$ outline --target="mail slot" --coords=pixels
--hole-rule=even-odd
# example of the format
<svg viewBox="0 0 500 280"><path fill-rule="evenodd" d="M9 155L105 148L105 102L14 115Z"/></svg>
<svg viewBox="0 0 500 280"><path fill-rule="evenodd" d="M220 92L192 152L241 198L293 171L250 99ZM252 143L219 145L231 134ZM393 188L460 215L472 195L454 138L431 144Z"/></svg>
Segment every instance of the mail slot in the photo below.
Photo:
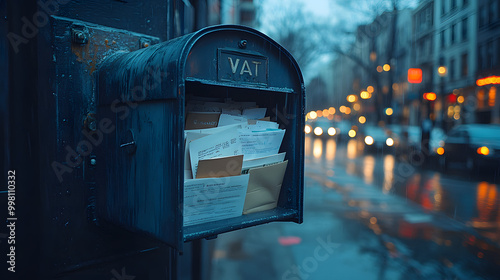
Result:
<svg viewBox="0 0 500 280"><path fill-rule="evenodd" d="M100 219L132 231L152 237L182 251L183 242L204 238L212 238L222 233L276 221L302 222L303 214L304 146L304 106L305 98L304 85L300 69L293 57L280 45L265 35L253 29L241 26L224 25L206 28L194 33L132 52L113 53L99 66L97 76L98 129L105 127L102 147L96 155L104 161L100 166L98 181L98 212ZM281 189L273 208L239 215L233 217L185 225L185 184L187 180L185 147L188 118L192 118L189 107L200 100L230 102L239 106L256 107L255 111L266 112L263 121L268 121L278 128L274 130L283 133L279 152L287 163L282 175ZM193 121L196 125L213 126L218 121L217 116L212 120L208 119ZM227 130L228 135L235 130Z"/></svg>

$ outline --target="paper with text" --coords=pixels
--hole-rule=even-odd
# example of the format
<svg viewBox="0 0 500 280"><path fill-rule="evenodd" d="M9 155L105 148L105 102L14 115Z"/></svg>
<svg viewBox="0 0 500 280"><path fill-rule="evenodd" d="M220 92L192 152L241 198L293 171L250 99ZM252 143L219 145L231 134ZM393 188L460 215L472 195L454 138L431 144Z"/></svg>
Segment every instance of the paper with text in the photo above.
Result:
<svg viewBox="0 0 500 280"><path fill-rule="evenodd" d="M202 138L191 141L189 147L189 151L193 178L196 178L196 174L199 160L238 155L242 155L242 145L239 137L238 130L225 130L224 133L219 133L206 136Z"/></svg>
<svg viewBox="0 0 500 280"><path fill-rule="evenodd" d="M272 130L257 132L246 129L240 129L239 132L240 133L239 138L241 142L241 146L244 157L244 160L248 160L272 155L278 153L286 130Z"/></svg>
<svg viewBox="0 0 500 280"><path fill-rule="evenodd" d="M245 202L245 197L247 190L249 175L236 176L217 178L191 179L184 181L184 199L183 216L184 218L183 225L187 226L241 216L243 211L243 207Z"/></svg>

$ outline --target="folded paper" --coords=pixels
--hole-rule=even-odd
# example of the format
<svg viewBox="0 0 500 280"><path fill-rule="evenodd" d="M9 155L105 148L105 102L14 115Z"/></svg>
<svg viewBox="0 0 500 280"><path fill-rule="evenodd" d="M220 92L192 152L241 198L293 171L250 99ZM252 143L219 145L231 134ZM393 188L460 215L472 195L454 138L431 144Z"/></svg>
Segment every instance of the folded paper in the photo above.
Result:
<svg viewBox="0 0 500 280"><path fill-rule="evenodd" d="M198 167L196 175L196 178L216 178L241 175L242 171L243 155L239 155L233 156L219 158L200 160L198 163Z"/></svg>
<svg viewBox="0 0 500 280"><path fill-rule="evenodd" d="M276 208L282 184L288 161L284 161L284 162L272 165L250 169L248 175L250 176L243 210L243 214L248 214L272 209Z"/></svg>

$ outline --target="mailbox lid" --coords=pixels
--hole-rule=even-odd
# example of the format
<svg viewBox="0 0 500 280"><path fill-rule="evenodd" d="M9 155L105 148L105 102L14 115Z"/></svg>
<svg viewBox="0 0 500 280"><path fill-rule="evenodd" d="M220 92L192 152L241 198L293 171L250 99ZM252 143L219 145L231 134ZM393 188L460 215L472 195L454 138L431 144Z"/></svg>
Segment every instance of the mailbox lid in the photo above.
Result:
<svg viewBox="0 0 500 280"><path fill-rule="evenodd" d="M202 29L190 40L185 65L183 79L189 81L198 81L202 83L251 88L276 92L283 92L299 94L304 94L303 87L303 79L299 66L289 52L263 33L248 27L231 25L222 25Z"/></svg>
<svg viewBox="0 0 500 280"><path fill-rule="evenodd" d="M120 102L144 102L148 101L180 98L185 94L182 88L186 81L197 81L208 84L253 88L261 90L278 91L299 94L304 94L303 78L299 66L289 52L267 36L260 32L248 27L232 25L220 25L206 28L194 33L189 34L136 51L128 53L122 52L111 55L107 61L100 66L98 80L100 89L98 93L98 101L99 105L116 104L118 96Z"/></svg>

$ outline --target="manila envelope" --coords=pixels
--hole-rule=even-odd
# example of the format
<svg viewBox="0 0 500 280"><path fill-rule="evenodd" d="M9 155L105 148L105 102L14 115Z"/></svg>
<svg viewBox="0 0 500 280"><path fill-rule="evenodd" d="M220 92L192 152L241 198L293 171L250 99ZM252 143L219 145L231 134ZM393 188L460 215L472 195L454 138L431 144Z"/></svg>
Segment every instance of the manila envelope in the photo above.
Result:
<svg viewBox="0 0 500 280"><path fill-rule="evenodd" d="M212 112L192 112L187 114L185 128L186 130L199 129L210 128L217 127L220 115L220 113Z"/></svg>
<svg viewBox="0 0 500 280"><path fill-rule="evenodd" d="M236 155L238 156L233 156L217 158L201 160L198 163L198 167L196 175L196 179L205 178L216 178L232 176L237 176L241 175L242 169L243 155Z"/></svg>
<svg viewBox="0 0 500 280"><path fill-rule="evenodd" d="M276 208L282 184L288 161L285 161L280 163L262 167L250 169L248 173L250 176L243 210L243 214L248 214Z"/></svg>

